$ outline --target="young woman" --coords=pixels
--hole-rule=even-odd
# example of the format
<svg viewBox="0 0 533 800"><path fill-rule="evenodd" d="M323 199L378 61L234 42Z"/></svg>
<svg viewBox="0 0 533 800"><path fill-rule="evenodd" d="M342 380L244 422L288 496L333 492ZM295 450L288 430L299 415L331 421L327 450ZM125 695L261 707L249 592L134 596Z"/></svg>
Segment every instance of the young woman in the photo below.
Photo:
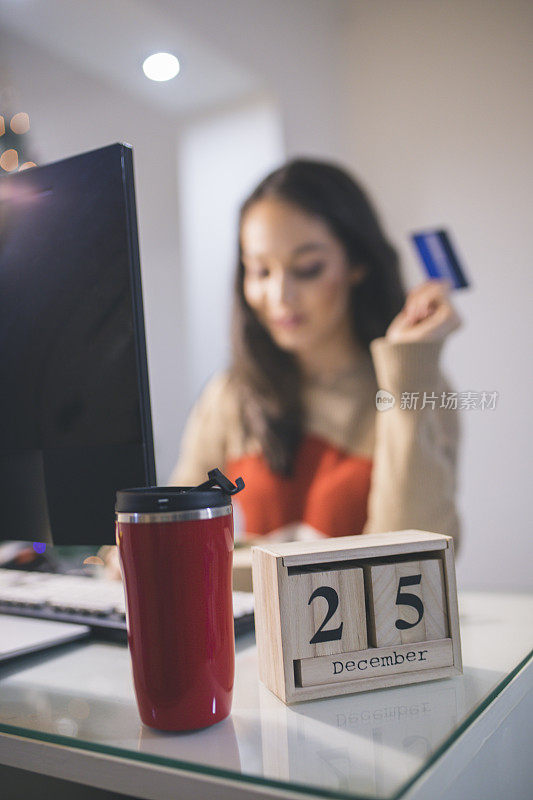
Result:
<svg viewBox="0 0 533 800"><path fill-rule="evenodd" d="M438 364L443 340L460 324L444 283L430 280L404 297L396 253L386 239L366 195L347 173L332 164L295 159L266 177L242 206L233 318L233 359L229 369L211 379L190 415L171 483L188 486L205 480L207 471L217 465L233 480L242 474L247 488L238 496L247 536L271 534L290 539L303 530L331 536L416 528L458 536L458 523L454 499L457 434L456 414L440 406L448 389ZM377 410L377 389L388 391L383 405Z"/></svg>

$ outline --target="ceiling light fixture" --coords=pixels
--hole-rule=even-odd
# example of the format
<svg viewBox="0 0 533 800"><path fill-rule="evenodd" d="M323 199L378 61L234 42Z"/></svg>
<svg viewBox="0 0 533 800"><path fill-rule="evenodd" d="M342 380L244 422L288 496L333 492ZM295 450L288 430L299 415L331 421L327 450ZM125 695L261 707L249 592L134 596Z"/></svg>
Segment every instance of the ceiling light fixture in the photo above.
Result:
<svg viewBox="0 0 533 800"><path fill-rule="evenodd" d="M160 82L170 80L176 76L180 69L180 65L178 59L172 54L164 52L160 52L152 55L145 59L143 66L144 73L149 79Z"/></svg>

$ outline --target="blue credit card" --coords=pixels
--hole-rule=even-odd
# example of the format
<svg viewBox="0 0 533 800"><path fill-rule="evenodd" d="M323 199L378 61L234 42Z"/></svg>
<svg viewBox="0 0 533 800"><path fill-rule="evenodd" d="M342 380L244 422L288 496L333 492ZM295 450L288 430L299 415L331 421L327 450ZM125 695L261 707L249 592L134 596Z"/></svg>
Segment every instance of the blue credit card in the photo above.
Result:
<svg viewBox="0 0 533 800"><path fill-rule="evenodd" d="M422 232L410 234L421 261L429 277L448 280L454 288L464 288L469 286L469 282L466 278L454 248L446 231L442 230L430 230Z"/></svg>

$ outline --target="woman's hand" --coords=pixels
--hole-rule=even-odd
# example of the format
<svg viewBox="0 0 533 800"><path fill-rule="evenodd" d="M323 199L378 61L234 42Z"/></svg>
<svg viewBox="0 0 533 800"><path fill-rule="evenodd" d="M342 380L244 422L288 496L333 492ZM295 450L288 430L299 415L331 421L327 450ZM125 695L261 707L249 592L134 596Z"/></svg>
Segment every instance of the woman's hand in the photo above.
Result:
<svg viewBox="0 0 533 800"><path fill-rule="evenodd" d="M449 298L450 286L447 281L437 280L430 280L409 292L403 309L393 320L387 330L386 339L394 343L402 343L443 340L448 334L460 327L461 321Z"/></svg>
<svg viewBox="0 0 533 800"><path fill-rule="evenodd" d="M121 572L118 554L118 548L115 546L107 546L107 545L100 548L98 554L104 562L105 568L105 578L112 580L121 580Z"/></svg>

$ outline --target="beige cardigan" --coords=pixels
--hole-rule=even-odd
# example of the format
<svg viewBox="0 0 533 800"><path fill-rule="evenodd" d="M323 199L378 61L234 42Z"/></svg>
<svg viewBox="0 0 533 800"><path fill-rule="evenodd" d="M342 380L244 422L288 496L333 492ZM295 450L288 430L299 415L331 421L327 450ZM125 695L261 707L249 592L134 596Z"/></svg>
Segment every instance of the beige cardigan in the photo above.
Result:
<svg viewBox="0 0 533 800"><path fill-rule="evenodd" d="M311 381L304 387L305 430L320 437L351 454L364 456L373 460L367 519L363 533L415 528L452 535L458 541L459 527L455 498L458 433L458 412L441 407L442 397L450 390L438 366L442 342L392 343L383 338L371 342L371 355L362 357L356 369L329 382ZM215 465L222 466L230 459L258 451L258 444L246 439L240 422L239 404L226 373L220 373L209 382L190 414L183 437L180 455L170 480L173 485L193 485L205 480L207 471ZM394 408L377 412L375 399L378 387L395 396ZM416 409L401 408L403 393L418 393Z"/></svg>

